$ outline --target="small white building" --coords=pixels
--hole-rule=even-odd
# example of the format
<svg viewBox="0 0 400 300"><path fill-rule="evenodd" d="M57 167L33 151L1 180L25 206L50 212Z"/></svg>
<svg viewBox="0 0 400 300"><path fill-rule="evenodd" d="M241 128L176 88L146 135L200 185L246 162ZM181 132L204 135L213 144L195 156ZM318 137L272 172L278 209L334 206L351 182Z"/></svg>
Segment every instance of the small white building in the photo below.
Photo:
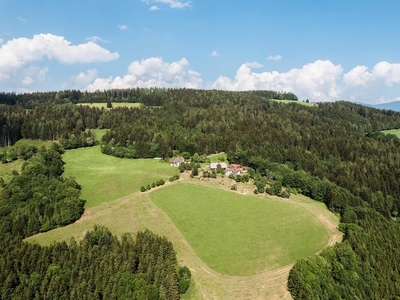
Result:
<svg viewBox="0 0 400 300"><path fill-rule="evenodd" d="M219 162L215 162L217 163L211 163L209 166L210 170L213 171L215 170L216 171L220 169L226 170L225 169L227 168L227 164L225 163Z"/></svg>
<svg viewBox="0 0 400 300"><path fill-rule="evenodd" d="M172 157L174 158L170 158L169 162L172 167L179 167L181 163L184 163L185 161L186 160L182 157Z"/></svg>

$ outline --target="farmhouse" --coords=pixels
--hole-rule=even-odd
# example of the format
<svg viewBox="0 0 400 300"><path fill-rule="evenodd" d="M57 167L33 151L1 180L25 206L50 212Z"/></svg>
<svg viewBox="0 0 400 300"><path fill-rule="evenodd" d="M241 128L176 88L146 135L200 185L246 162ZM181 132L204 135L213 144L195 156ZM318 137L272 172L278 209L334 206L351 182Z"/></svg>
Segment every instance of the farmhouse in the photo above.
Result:
<svg viewBox="0 0 400 300"><path fill-rule="evenodd" d="M170 158L169 162L172 167L179 167L180 164L185 162L185 159L182 157L172 157L174 158Z"/></svg>
<svg viewBox="0 0 400 300"><path fill-rule="evenodd" d="M247 173L249 168L245 166L243 166L236 164L231 164L225 171L225 175L229 176L230 175L232 174L236 176L245 173Z"/></svg>
<svg viewBox="0 0 400 300"><path fill-rule="evenodd" d="M215 162L217 163L211 163L209 166L210 170L212 171L216 170L214 171L221 169L225 170L227 168L227 164L225 163Z"/></svg>

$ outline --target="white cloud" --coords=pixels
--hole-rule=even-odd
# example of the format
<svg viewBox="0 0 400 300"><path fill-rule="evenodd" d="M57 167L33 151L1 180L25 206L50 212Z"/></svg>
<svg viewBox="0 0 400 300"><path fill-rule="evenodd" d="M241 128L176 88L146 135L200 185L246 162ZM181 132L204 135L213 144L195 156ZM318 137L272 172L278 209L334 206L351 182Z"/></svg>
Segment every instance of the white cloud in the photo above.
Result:
<svg viewBox="0 0 400 300"><path fill-rule="evenodd" d="M385 61L384 61L375 65L375 66L372 71L375 77L380 79L384 81L387 86L391 86L395 83L400 83L400 64L392 64Z"/></svg>
<svg viewBox="0 0 400 300"><path fill-rule="evenodd" d="M95 69L91 69L84 72L82 72L76 75L70 77L68 81L61 87L64 89L75 89L79 90L83 89L97 78L99 72Z"/></svg>
<svg viewBox="0 0 400 300"><path fill-rule="evenodd" d="M211 56L216 57L220 56L218 52L217 51L213 51L211 54Z"/></svg>
<svg viewBox="0 0 400 300"><path fill-rule="evenodd" d="M253 62L249 62L245 64L248 68L261 68L265 66L255 61Z"/></svg>
<svg viewBox="0 0 400 300"><path fill-rule="evenodd" d="M16 18L21 22L25 23L28 21L26 19L19 17Z"/></svg>
<svg viewBox="0 0 400 300"><path fill-rule="evenodd" d="M352 86L365 86L370 82L374 80L374 75L368 72L368 67L364 66L358 66L354 68L349 72L345 74L344 75L343 79L346 84Z"/></svg>
<svg viewBox="0 0 400 300"><path fill-rule="evenodd" d="M150 7L149 10L150 11L156 11L161 9L156 5L154 5Z"/></svg>
<svg viewBox="0 0 400 300"><path fill-rule="evenodd" d="M1 38L0 39L0 46L2 44L4 40Z"/></svg>
<svg viewBox="0 0 400 300"><path fill-rule="evenodd" d="M367 66L357 66L351 70L351 71L344 75L344 81L347 85L354 86L366 86L374 81L378 84L383 83L387 86L393 86L394 83L400 83L400 64L392 64L385 61L376 64L370 73Z"/></svg>
<svg viewBox="0 0 400 300"><path fill-rule="evenodd" d="M267 58L267 60L278 61L282 60L284 58L280 55L276 55L276 56L269 55Z"/></svg>
<svg viewBox="0 0 400 300"><path fill-rule="evenodd" d="M187 1L169 0L143 0L141 1L149 5L152 3L159 3L167 5L171 8L177 9L181 9L192 6L191 5L191 1Z"/></svg>
<svg viewBox="0 0 400 300"><path fill-rule="evenodd" d="M313 63L308 64L299 69L292 69L284 73L280 73L275 71L259 73L251 72L250 68L247 64L243 64L238 70L234 80L227 77L221 76L212 84L212 88L227 90L254 90L261 89L293 92L297 94L301 97L315 99L322 101L337 99L341 93L340 87L336 83L340 77L343 70L340 65L334 65L332 62L319 60Z"/></svg>
<svg viewBox="0 0 400 300"><path fill-rule="evenodd" d="M118 28L123 31L124 31L128 29L128 26L126 25L118 25Z"/></svg>
<svg viewBox="0 0 400 300"><path fill-rule="evenodd" d="M178 61L170 63L166 62L165 63L161 57L152 57L147 59L133 62L129 65L127 75L120 77L97 78L93 83L88 85L86 89L90 91L115 88L144 87L175 87L200 88L202 84L201 75L197 72L193 71L189 69L189 62L184 58Z"/></svg>
<svg viewBox="0 0 400 300"><path fill-rule="evenodd" d="M41 68L34 66L32 66L22 70L22 72L19 72L18 77L14 78L16 82L20 82L24 87L30 86L35 83L45 81L47 76L48 70L48 68Z"/></svg>
<svg viewBox="0 0 400 300"><path fill-rule="evenodd" d="M95 43L100 43L98 42L106 43L110 43L111 41L100 38L102 37L95 36L91 36L93 37L88 37L87 36L86 41L89 41Z"/></svg>
<svg viewBox="0 0 400 300"><path fill-rule="evenodd" d="M396 101L400 101L400 97L396 97L395 99Z"/></svg>
<svg viewBox="0 0 400 300"><path fill-rule="evenodd" d="M105 62L117 59L120 55L115 52L113 53L92 42L77 45L73 45L63 37L50 34L38 34L31 39L25 38L18 38L9 41L0 48L0 78L9 77L18 70L30 63L41 61L46 57L49 59L55 59L64 64L85 63L89 63L99 61Z"/></svg>

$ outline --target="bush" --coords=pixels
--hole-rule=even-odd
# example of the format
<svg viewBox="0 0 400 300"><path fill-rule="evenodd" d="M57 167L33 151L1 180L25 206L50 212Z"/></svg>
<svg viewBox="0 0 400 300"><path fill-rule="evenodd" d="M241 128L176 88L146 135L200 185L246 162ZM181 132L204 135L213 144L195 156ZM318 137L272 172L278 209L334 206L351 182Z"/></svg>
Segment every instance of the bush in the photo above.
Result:
<svg viewBox="0 0 400 300"><path fill-rule="evenodd" d="M231 186L230 189L236 191L237 189L237 185L235 184Z"/></svg>
<svg viewBox="0 0 400 300"><path fill-rule="evenodd" d="M162 179L161 179L157 181L156 184L157 186L161 186L165 184L165 181Z"/></svg>
<svg viewBox="0 0 400 300"><path fill-rule="evenodd" d="M276 195L276 189L275 191L274 187L270 187L266 189L266 193L268 193L270 195Z"/></svg>
<svg viewBox="0 0 400 300"><path fill-rule="evenodd" d="M146 190L147 189L143 186L141 186L140 190L141 192L145 192Z"/></svg>
<svg viewBox="0 0 400 300"><path fill-rule="evenodd" d="M170 178L169 179L170 183L171 182L178 180L179 180L180 176L179 175L175 175Z"/></svg>
<svg viewBox="0 0 400 300"><path fill-rule="evenodd" d="M184 294L187 290L189 288L191 276L190 270L185 266L183 267L179 267L179 269L177 273L178 277L178 281L179 291L180 294Z"/></svg>
<svg viewBox="0 0 400 300"><path fill-rule="evenodd" d="M286 190L282 190L278 195L279 197L286 198L290 198L290 193Z"/></svg>
<svg viewBox="0 0 400 300"><path fill-rule="evenodd" d="M259 194L258 189L255 189L254 192L254 194Z"/></svg>
<svg viewBox="0 0 400 300"><path fill-rule="evenodd" d="M151 185L152 188L155 188L156 187L156 183L154 181Z"/></svg>

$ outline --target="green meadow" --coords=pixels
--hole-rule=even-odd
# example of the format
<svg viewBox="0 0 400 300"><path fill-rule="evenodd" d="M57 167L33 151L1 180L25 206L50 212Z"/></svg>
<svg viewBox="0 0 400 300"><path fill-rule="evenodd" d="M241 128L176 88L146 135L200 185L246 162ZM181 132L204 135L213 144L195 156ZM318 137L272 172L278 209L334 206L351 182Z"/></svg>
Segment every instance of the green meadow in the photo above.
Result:
<svg viewBox="0 0 400 300"><path fill-rule="evenodd" d="M144 105L140 103L128 103L112 102L112 106L113 108L122 107L136 107L140 108ZM107 103L81 103L77 105L86 105L92 107L103 108L107 108Z"/></svg>
<svg viewBox="0 0 400 300"><path fill-rule="evenodd" d="M147 159L123 159L102 154L99 146L94 147L66 151L63 157L65 164L65 171L64 176L74 176L82 187L82 198L86 200L86 208L93 207L105 202L109 202L139 191L141 186L150 184L155 181L162 179L166 181L172 176L178 173L178 169L172 167L167 163L159 160Z"/></svg>
<svg viewBox="0 0 400 300"><path fill-rule="evenodd" d="M400 138L400 129L392 129L394 130L391 130L381 131L386 134L391 134L395 135Z"/></svg>
<svg viewBox="0 0 400 300"><path fill-rule="evenodd" d="M273 199L266 197L245 196L236 193L189 183L178 183L150 193L150 197L155 204L164 210L185 237L199 257L212 269L220 273L233 276L242 276L255 274L265 270L281 267L318 252L327 244L329 236L325 228L311 212L297 204L282 200Z"/></svg>
<svg viewBox="0 0 400 300"><path fill-rule="evenodd" d="M217 154L208 156L208 160L209 159L211 163L218 162L227 162L227 154L225 153L221 153Z"/></svg>
<svg viewBox="0 0 400 300"><path fill-rule="evenodd" d="M314 104L309 103L301 101L287 100L283 100L269 99L280 103L286 104L293 103L295 103L300 105L309 106L314 106Z"/></svg>

